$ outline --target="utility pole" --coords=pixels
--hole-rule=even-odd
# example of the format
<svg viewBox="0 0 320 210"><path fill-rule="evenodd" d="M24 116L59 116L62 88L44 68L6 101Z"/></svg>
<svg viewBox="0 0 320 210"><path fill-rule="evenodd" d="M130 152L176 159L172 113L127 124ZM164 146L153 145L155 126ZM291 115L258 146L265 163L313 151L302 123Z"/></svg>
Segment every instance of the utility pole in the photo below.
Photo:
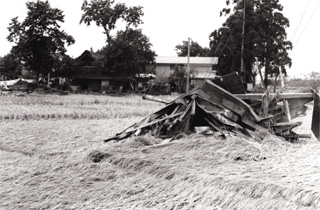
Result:
<svg viewBox="0 0 320 210"><path fill-rule="evenodd" d="M187 70L187 74L186 89L186 93L190 92L189 91L189 86L191 85L189 85L190 69L190 44L191 38L188 38L188 57Z"/></svg>
<svg viewBox="0 0 320 210"><path fill-rule="evenodd" d="M243 18L242 33L242 40L241 55L241 69L242 77L244 77L243 72L244 74L245 69L244 68L244 41L245 25L245 16L246 2L245 4L246 0L243 0ZM245 79L243 78L242 78L243 80ZM243 82L245 82L244 80Z"/></svg>

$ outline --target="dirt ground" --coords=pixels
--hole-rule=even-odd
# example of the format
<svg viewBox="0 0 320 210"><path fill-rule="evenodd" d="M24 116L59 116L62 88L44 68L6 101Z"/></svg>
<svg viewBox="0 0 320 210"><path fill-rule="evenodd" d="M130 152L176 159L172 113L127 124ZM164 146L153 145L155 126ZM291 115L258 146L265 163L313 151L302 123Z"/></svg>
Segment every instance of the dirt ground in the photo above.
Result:
<svg viewBox="0 0 320 210"><path fill-rule="evenodd" d="M303 139L296 143L289 143L268 135L263 142L255 142L232 135L225 139L215 136L209 138L199 135L194 135L180 139L171 143L165 143L151 137L133 138L117 143L103 143L103 139L111 136L142 118L140 117L130 118L96 119L0 120L0 209L320 209L320 144L315 138ZM311 133L309 127L310 109L307 116L296 119L305 123L299 130L300 133Z"/></svg>

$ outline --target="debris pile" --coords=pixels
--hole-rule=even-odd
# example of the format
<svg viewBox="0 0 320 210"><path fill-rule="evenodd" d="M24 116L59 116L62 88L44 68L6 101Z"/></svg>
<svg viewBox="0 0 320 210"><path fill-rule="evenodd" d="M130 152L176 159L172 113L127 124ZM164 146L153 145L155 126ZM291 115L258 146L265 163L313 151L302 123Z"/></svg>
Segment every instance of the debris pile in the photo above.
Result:
<svg viewBox="0 0 320 210"><path fill-rule="evenodd" d="M35 88L35 84L33 83L29 83L31 82L24 81L20 79L21 80L19 80L14 84L10 87L10 90L19 91L26 91L26 92L30 91Z"/></svg>
<svg viewBox="0 0 320 210"><path fill-rule="evenodd" d="M300 122L288 122L287 117L290 113L292 118L305 113L305 109L304 104L313 100L313 94L288 95L284 94L269 94L268 92L259 94L243 94L241 93L233 94L220 86L208 80L202 84L202 85L179 97L175 100L169 103L162 109L148 116L121 132L112 137L105 140L106 142L112 140L121 140L133 136L138 136L147 134L164 139L173 138L182 133L186 134L199 133L206 135L210 135L214 134L224 136L228 134L232 134L246 136L259 139L258 133L272 133L285 138L290 141L297 140L300 136L291 130L300 125ZM292 102L287 110L285 105L284 100L288 100ZM319 127L319 117L312 123Z"/></svg>
<svg viewBox="0 0 320 210"><path fill-rule="evenodd" d="M147 81L147 85L146 94L153 95L166 95L171 94L171 87L169 83L161 83L157 81L154 79Z"/></svg>

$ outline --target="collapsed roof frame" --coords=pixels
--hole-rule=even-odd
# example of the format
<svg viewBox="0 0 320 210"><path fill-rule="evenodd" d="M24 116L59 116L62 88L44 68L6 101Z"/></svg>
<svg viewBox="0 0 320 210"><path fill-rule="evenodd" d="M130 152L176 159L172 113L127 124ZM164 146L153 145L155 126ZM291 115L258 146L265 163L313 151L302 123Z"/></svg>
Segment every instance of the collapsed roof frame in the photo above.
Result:
<svg viewBox="0 0 320 210"><path fill-rule="evenodd" d="M216 132L220 135L225 135L230 132L239 135L244 135L250 137L257 137L256 131L263 132L270 132L283 137L291 141L299 138L299 134L294 133L292 129L300 125L300 122L286 122L285 110L281 101L282 99L291 100L290 114L296 117L298 112L305 112L304 104L315 99L312 127L312 131L318 139L320 138L319 119L320 113L319 94L315 93L287 94L269 94L268 92L259 94L233 94L212 82L207 79L203 84L174 100L158 111L148 116L112 137L105 140L105 142L113 140L118 141L133 136L143 135L149 133L155 137L166 138L173 138L177 135L183 133L189 134L195 132L200 127L208 127L202 133ZM243 100L254 102L250 105Z"/></svg>

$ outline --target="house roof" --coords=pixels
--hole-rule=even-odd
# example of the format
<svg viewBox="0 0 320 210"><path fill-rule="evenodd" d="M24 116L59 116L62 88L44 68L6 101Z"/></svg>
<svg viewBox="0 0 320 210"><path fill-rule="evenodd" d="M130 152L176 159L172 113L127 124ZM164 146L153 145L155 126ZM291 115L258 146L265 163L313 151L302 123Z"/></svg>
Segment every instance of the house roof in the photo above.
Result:
<svg viewBox="0 0 320 210"><path fill-rule="evenodd" d="M186 57L167 56L166 56L159 56L155 58L155 62L158 64L187 64L188 62L188 58ZM189 63L192 64L217 64L218 62L218 57L190 57L190 59Z"/></svg>
<svg viewBox="0 0 320 210"><path fill-rule="evenodd" d="M88 57L93 61L97 60L95 58L90 51L86 50L85 50L81 55L74 60L78 61L81 60L85 57Z"/></svg>

